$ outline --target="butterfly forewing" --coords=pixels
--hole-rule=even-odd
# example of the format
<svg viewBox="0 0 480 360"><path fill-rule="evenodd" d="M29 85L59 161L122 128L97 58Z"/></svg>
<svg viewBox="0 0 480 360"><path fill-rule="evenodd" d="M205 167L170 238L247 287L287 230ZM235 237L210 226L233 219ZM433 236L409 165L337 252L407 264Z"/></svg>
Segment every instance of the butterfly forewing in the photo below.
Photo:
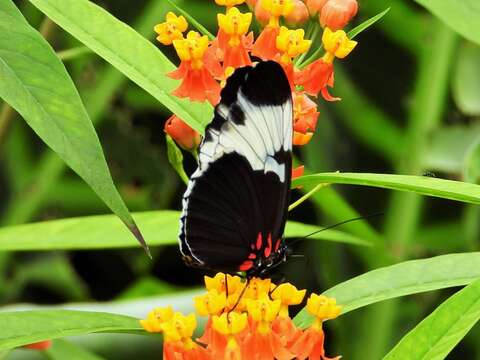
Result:
<svg viewBox="0 0 480 360"><path fill-rule="evenodd" d="M206 127L205 136L199 149L199 166L192 176L183 199L183 210L180 223L180 248L187 264L219 271L232 272L251 269L260 256L266 257L277 248L285 226L291 176L292 110L291 89L283 69L276 62L259 62L255 67L238 68L229 79L221 94L221 100L215 109L214 120Z"/></svg>

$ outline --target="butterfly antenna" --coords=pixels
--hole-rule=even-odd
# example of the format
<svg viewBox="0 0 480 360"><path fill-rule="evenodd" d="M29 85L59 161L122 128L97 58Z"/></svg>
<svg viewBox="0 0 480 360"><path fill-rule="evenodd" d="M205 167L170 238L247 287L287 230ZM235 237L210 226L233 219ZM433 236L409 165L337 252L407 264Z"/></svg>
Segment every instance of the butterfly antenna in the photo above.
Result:
<svg viewBox="0 0 480 360"><path fill-rule="evenodd" d="M360 220L364 220L384 215L384 213L382 212L377 212L379 213L375 213L367 215L349 219L323 228L313 232L305 236L290 243L289 245L292 245L297 243L309 237L321 232L352 222Z"/></svg>
<svg viewBox="0 0 480 360"><path fill-rule="evenodd" d="M228 311L227 316L227 321L229 318L230 313L234 311L235 309L239 304L249 284L250 279L248 277L247 280L245 284L245 286L242 290L236 302L232 308ZM228 304L228 296L227 298L227 306Z"/></svg>

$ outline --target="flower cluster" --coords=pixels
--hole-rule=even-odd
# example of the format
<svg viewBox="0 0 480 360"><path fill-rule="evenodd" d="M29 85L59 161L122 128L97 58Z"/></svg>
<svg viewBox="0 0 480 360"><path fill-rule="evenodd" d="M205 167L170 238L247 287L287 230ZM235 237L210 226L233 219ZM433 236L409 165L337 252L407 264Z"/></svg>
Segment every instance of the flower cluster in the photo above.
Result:
<svg viewBox="0 0 480 360"><path fill-rule="evenodd" d="M323 360L334 360L325 356L324 343L323 321L336 318L340 313L341 309L331 297L313 294L307 299L306 310L315 317L312 325L304 330L297 328L289 315L289 306L300 304L305 296L305 290L297 290L291 283L274 284L268 279L253 278L246 283L239 277L219 273L214 277L205 276L206 293L194 298L194 303L197 314L208 318L203 335L194 341L192 338L197 323L195 314L184 315L174 311L171 307L155 309L148 314L147 319L139 321L145 330L152 333L163 333L164 345L163 360L218 359L239 360L243 359L262 360L312 359Z"/></svg>
<svg viewBox="0 0 480 360"><path fill-rule="evenodd" d="M294 103L294 145L304 145L309 142L315 130L319 113L315 99L320 94L327 101L334 101L340 98L329 95L328 88L334 87L334 72L333 63L335 58L345 58L358 43L349 39L342 29L357 13L358 7L356 0L214 0L217 4L226 8L225 12L217 14L218 30L216 37L212 40L196 31L187 31L188 25L185 18L169 12L164 23L158 25L154 28L158 35L157 40L164 45L173 45L180 60L178 69L167 75L174 79L181 80L180 86L172 93L176 96L194 101L209 101L213 106L218 103L221 89L227 79L236 68L252 64L252 57L276 61L282 65L290 82ZM305 39L306 34L303 28L290 28L304 25L308 21L308 33L314 35L321 25L324 29L321 40L324 54L307 65L302 63L304 56L311 50L314 39ZM181 130L183 137L175 136L171 126L164 130L181 144L198 145L198 141L183 138L189 133ZM263 28L256 40L249 28L254 18ZM252 12L242 12L237 6L246 3Z"/></svg>

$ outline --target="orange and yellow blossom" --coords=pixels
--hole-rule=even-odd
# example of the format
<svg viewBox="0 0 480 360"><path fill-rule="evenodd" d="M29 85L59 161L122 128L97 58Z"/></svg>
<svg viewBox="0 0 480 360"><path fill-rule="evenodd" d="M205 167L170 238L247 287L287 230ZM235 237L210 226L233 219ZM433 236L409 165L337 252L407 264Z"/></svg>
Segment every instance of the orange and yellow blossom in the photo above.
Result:
<svg viewBox="0 0 480 360"><path fill-rule="evenodd" d="M293 0L293 4L294 6L292 10L285 18L286 21L288 25L295 26L301 25L305 23L309 18L309 12L307 7L305 3L301 0Z"/></svg>
<svg viewBox="0 0 480 360"><path fill-rule="evenodd" d="M164 45L171 45L173 42L173 40L183 39L183 33L187 30L188 26L186 19L182 16L176 16L173 12L168 12L166 16L166 20L164 23L158 24L154 27L154 30L158 35L156 39Z"/></svg>
<svg viewBox="0 0 480 360"><path fill-rule="evenodd" d="M222 356L222 354L224 359L233 360L242 360L242 349L240 343L239 335L247 328L248 321L246 313L227 312L219 316L212 316L212 326L215 331L226 338L226 344L223 345L223 348L219 348L215 349L218 355Z"/></svg>
<svg viewBox="0 0 480 360"><path fill-rule="evenodd" d="M162 326L165 322L169 321L173 318L174 314L173 307L169 306L165 308L155 308L147 314L147 319L143 320L140 320L140 323L144 329L148 332L154 333L163 331Z"/></svg>
<svg viewBox="0 0 480 360"><path fill-rule="evenodd" d="M340 100L335 98L328 94L327 85L332 88L334 84L333 67L333 62L335 58L343 59L355 48L357 42L349 39L343 30L338 30L334 32L326 27L322 36L322 42L326 52L324 56L306 67L306 68L296 74L296 84L303 86L305 92L310 95L317 96L320 91L325 100L330 101Z"/></svg>
<svg viewBox="0 0 480 360"><path fill-rule="evenodd" d="M217 38L218 46L222 52L223 68L226 69L230 67L236 68L246 66L252 64L248 52L250 43L254 41L245 37L251 23L252 17L252 13L241 13L237 8L233 7L228 10L226 14L218 14L217 16L219 31Z"/></svg>
<svg viewBox="0 0 480 360"><path fill-rule="evenodd" d="M344 28L348 23L356 14L358 10L358 4L356 0L328 0L322 8L319 20L322 27L327 27L333 30L338 30Z"/></svg>
<svg viewBox="0 0 480 360"><path fill-rule="evenodd" d="M226 6L228 10L229 9L234 6L240 5L244 3L246 1L244 0L215 0L215 2L216 4L222 6Z"/></svg>
<svg viewBox="0 0 480 360"><path fill-rule="evenodd" d="M292 30L282 26L280 30L279 34L276 39L276 47L282 54L280 60L281 63L286 65L291 64L293 58L308 51L310 48L312 41L304 39L305 33L303 29Z"/></svg>
<svg viewBox="0 0 480 360"><path fill-rule="evenodd" d="M261 6L265 12L269 14L269 21L267 25L263 30L255 42L251 52L255 56L259 57L264 60L273 60L278 52L276 45L276 39L280 31L279 18L282 16L287 16L294 8L293 0L259 0L256 6Z"/></svg>
<svg viewBox="0 0 480 360"><path fill-rule="evenodd" d="M322 326L323 321L333 319L339 316L341 312L341 307L337 305L335 299L327 297L323 295L312 294L307 301L307 305L306 308L309 313L315 316L315 319L310 327L302 333L290 348L299 360L310 359L332 360L341 358L339 357L331 358L325 357L324 342L325 338Z"/></svg>
<svg viewBox="0 0 480 360"><path fill-rule="evenodd" d="M164 127L164 131L173 138L178 145L182 148L189 151L193 151L197 148L201 141L201 136L197 131L193 129L176 115L172 115L166 122Z"/></svg>
<svg viewBox="0 0 480 360"><path fill-rule="evenodd" d="M305 94L302 92L294 92L293 95L294 113L293 128L294 132L293 141L293 145L304 145L310 141L311 137L315 131L319 113L317 110L317 104L313 101Z"/></svg>
<svg viewBox="0 0 480 360"><path fill-rule="evenodd" d="M198 101L202 102L207 100L213 105L218 104L220 93L220 85L215 79L215 77L220 77L222 73L222 69L214 54L209 49L209 43L207 35L201 36L198 32L190 31L185 39L173 40L173 44L181 63L178 69L168 74L172 79L182 80L181 85L172 94L181 98L188 98L192 101Z"/></svg>

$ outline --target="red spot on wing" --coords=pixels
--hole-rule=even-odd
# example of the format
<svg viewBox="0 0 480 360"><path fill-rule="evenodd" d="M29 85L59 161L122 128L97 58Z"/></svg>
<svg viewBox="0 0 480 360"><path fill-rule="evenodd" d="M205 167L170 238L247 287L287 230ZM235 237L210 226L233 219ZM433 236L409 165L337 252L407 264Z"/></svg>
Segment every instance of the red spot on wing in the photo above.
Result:
<svg viewBox="0 0 480 360"><path fill-rule="evenodd" d="M275 244L274 250L275 250L276 253L279 249L281 243L281 239L278 239Z"/></svg>
<svg viewBox="0 0 480 360"><path fill-rule="evenodd" d="M269 234L267 240L267 245L264 250L264 254L267 259L270 255L272 251L272 239L271 234Z"/></svg>
<svg viewBox="0 0 480 360"><path fill-rule="evenodd" d="M248 259L256 259L256 257L257 257L255 253L250 253L248 257Z"/></svg>
<svg viewBox="0 0 480 360"><path fill-rule="evenodd" d="M252 268L253 266L253 261L251 260L245 260L239 267L239 271L246 271Z"/></svg>
<svg viewBox="0 0 480 360"><path fill-rule="evenodd" d="M256 244L257 251L258 249L259 251L262 246L262 235L260 232L257 237Z"/></svg>

